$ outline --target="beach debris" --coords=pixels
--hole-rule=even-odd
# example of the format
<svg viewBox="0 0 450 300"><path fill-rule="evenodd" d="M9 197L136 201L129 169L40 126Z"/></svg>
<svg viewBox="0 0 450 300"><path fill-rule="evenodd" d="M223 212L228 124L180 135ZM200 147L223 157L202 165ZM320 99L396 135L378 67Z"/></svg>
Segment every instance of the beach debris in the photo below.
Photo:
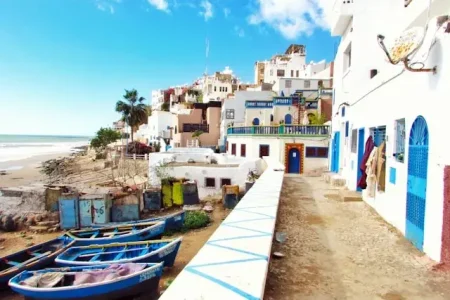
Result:
<svg viewBox="0 0 450 300"><path fill-rule="evenodd" d="M282 253L280 252L275 252L272 254L274 258L283 258L286 256Z"/></svg>
<svg viewBox="0 0 450 300"><path fill-rule="evenodd" d="M8 174L6 170L0 170L0 176L3 176Z"/></svg>
<svg viewBox="0 0 450 300"><path fill-rule="evenodd" d="M26 245L26 247L30 247L34 245L34 243L32 242L28 242Z"/></svg>
<svg viewBox="0 0 450 300"><path fill-rule="evenodd" d="M183 208L184 211L198 211L202 210L202 206L200 205L184 205Z"/></svg>
<svg viewBox="0 0 450 300"><path fill-rule="evenodd" d="M209 213L213 212L214 208L210 205L205 205L203 208L204 211Z"/></svg>
<svg viewBox="0 0 450 300"><path fill-rule="evenodd" d="M6 215L8 216L2 216L1 219L0 225L0 229L6 232L10 232L15 231L16 227L16 225L11 215Z"/></svg>
<svg viewBox="0 0 450 300"><path fill-rule="evenodd" d="M280 232L276 232L275 239L276 237L277 242L282 243L284 243L285 242L287 237L286 234L287 233Z"/></svg>

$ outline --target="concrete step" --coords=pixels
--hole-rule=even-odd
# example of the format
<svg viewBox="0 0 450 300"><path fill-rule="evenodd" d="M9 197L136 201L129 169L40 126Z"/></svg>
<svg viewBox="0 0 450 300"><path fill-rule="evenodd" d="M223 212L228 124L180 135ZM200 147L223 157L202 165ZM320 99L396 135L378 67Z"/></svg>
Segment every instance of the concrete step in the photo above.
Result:
<svg viewBox="0 0 450 300"><path fill-rule="evenodd" d="M341 190L340 193L341 197L343 202L358 202L363 201L361 192L345 190Z"/></svg>
<svg viewBox="0 0 450 300"><path fill-rule="evenodd" d="M344 187L346 183L346 180L342 177L339 175L335 175L331 177L330 182L332 186L337 187Z"/></svg>

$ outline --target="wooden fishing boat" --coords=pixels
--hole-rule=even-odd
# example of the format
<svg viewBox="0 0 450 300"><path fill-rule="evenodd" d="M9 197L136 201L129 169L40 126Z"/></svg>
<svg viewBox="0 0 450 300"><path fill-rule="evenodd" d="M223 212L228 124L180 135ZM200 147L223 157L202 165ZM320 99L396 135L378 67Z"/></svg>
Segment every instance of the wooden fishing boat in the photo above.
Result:
<svg viewBox="0 0 450 300"><path fill-rule="evenodd" d="M90 227L95 228L100 228L114 226L118 225L133 224L146 223L150 222L165 221L166 225L165 230L174 230L181 229L183 226L185 217L185 213L186 212L183 211L165 216L158 217L141 220L135 221L125 222L121 222L102 224L95 224Z"/></svg>
<svg viewBox="0 0 450 300"><path fill-rule="evenodd" d="M60 237L25 249L1 258L0 259L0 289L6 288L8 286L8 282L11 278L25 270L36 270L47 266L53 263L56 257L70 247L74 245L74 241L72 239L65 237Z"/></svg>
<svg viewBox="0 0 450 300"><path fill-rule="evenodd" d="M158 291L159 282L163 269L163 263L158 263L154 264L123 264L92 266L85 266L81 267L45 269L37 271L25 271L14 277L9 282L9 286L16 292L22 295L28 300L57 300L61 299L94 300L135 299L135 296L142 295L141 299L156 299Z"/></svg>
<svg viewBox="0 0 450 300"><path fill-rule="evenodd" d="M108 264L139 263L152 263L163 262L165 267L172 267L174 263L180 246L182 241L182 237L174 239L145 241L139 242L121 243L102 245L95 245L80 247L73 247L68 249L57 257L55 261L58 266L66 266L70 267L79 266L87 266Z"/></svg>
<svg viewBox="0 0 450 300"><path fill-rule="evenodd" d="M161 221L159 222L154 222L140 223L125 225L120 225L109 227L97 228L93 229L73 230L66 233L67 236L75 240L77 246L95 245L115 243L120 243L140 241L152 239L160 239L165 229L165 222Z"/></svg>

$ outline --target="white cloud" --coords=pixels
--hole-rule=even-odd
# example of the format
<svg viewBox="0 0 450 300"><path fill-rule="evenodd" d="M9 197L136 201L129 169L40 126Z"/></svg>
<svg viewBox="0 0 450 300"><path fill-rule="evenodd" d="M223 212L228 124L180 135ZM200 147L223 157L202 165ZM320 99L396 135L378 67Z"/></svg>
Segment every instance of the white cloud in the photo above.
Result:
<svg viewBox="0 0 450 300"><path fill-rule="evenodd" d="M203 0L200 5L201 8L205 10L200 12L200 14L204 17L205 21L207 21L211 18L213 17L213 7L211 3L207 0Z"/></svg>
<svg viewBox="0 0 450 300"><path fill-rule="evenodd" d="M236 25L234 28L235 33L240 37L242 38L245 37L245 33L243 29Z"/></svg>
<svg viewBox="0 0 450 300"><path fill-rule="evenodd" d="M225 8L224 7L223 12L225 16L226 19L228 17L231 11L229 10L231 9Z"/></svg>
<svg viewBox="0 0 450 300"><path fill-rule="evenodd" d="M311 35L316 28L329 29L328 18L334 0L256 0L258 8L256 12L249 16L248 23L255 25L266 24L278 31L287 39L295 39L304 34Z"/></svg>
<svg viewBox="0 0 450 300"><path fill-rule="evenodd" d="M113 5L107 1L101 1L97 0L96 3L96 5L99 10L107 12L108 11L112 14L114 14L115 10ZM121 1L114 1L118 3Z"/></svg>
<svg viewBox="0 0 450 300"><path fill-rule="evenodd" d="M168 0L147 0L149 4L157 9L162 11L169 12L169 5L167 1Z"/></svg>

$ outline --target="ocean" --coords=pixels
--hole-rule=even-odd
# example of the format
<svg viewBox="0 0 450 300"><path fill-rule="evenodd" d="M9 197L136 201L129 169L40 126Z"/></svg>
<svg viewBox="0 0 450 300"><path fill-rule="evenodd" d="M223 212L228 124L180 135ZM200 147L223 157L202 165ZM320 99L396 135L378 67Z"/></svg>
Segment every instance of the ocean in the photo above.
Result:
<svg viewBox="0 0 450 300"><path fill-rule="evenodd" d="M72 148L87 145L92 137L80 136L59 136L37 135L4 135L0 134L0 163L3 162L20 160L29 158L35 156L70 152Z"/></svg>

